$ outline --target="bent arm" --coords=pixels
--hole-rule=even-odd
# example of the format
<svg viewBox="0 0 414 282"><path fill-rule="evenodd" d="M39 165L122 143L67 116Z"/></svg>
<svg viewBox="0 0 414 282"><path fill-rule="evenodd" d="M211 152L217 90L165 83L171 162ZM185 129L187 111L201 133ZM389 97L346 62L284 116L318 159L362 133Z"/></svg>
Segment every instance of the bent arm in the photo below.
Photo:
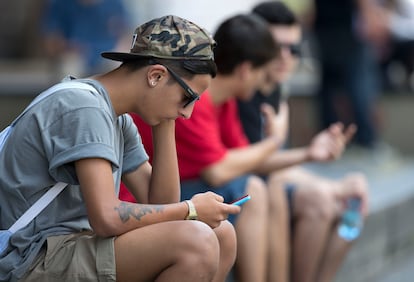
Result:
<svg viewBox="0 0 414 282"><path fill-rule="evenodd" d="M111 166L107 160L101 159L85 159L75 162L76 171L86 206L90 224L96 233L101 236L116 236L134 229L159 222L184 219L188 213L188 208L185 202L166 205L158 205L136 204L124 202L120 201L116 196Z"/></svg>
<svg viewBox="0 0 414 282"><path fill-rule="evenodd" d="M352 124L346 127L341 123L334 123L328 128L317 134L312 140L309 146L305 147L276 152L270 155L266 161L262 162L258 169L258 173L265 174L288 167L301 164L308 162L324 162L333 161L341 157L345 149L345 147L352 138L357 130L356 126Z"/></svg>
<svg viewBox="0 0 414 282"><path fill-rule="evenodd" d="M176 149L175 134L175 120L162 121L159 125L152 127L154 153L152 163L152 174L150 183L149 200L150 203L154 203L163 204L177 202L180 200L180 184Z"/></svg>
<svg viewBox="0 0 414 282"><path fill-rule="evenodd" d="M178 167L175 138L175 121L170 120L162 122L156 126L152 127L154 154L153 153L152 168L147 162L133 172L123 175L123 182L139 203L164 204L178 202L180 198L180 187Z"/></svg>
<svg viewBox="0 0 414 282"><path fill-rule="evenodd" d="M278 149L280 142L279 138L273 137L268 137L262 141L246 147L228 150L225 156L219 161L205 168L201 174L202 178L208 183L213 186L219 186L230 180L245 174L248 173L254 173L263 161L267 159L269 155L276 151Z"/></svg>
<svg viewBox="0 0 414 282"><path fill-rule="evenodd" d="M309 153L308 152L308 148L304 147L305 148L299 148L280 151L275 152L269 156L266 160L259 165L256 172L265 175L277 170L278 170L305 163L310 161Z"/></svg>

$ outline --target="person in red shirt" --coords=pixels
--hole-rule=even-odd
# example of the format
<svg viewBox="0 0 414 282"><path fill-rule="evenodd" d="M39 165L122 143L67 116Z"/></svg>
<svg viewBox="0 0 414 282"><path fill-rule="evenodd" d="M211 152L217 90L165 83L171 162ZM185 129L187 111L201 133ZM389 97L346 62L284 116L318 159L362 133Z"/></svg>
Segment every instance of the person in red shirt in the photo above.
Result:
<svg viewBox="0 0 414 282"><path fill-rule="evenodd" d="M257 87L264 81L267 64L278 55L278 48L270 33L266 22L257 16L251 15L236 15L222 22L216 32L214 38L218 43L214 53L218 71L217 76L212 81L211 87L202 94L191 116L176 120L176 143L181 186L181 199L188 199L198 192L212 191L222 196L227 204L246 194L251 195L251 200L245 203L237 217L229 215L229 220L234 224L237 236L237 255L234 273L238 281L252 281L259 282L266 281L268 242L267 232L269 221L269 201L265 181L254 173L257 167L270 155L277 150L282 140L279 137L279 124L284 124L276 119L272 107L268 108L267 136L258 144L250 145L242 129L237 112L236 97L249 99ZM147 152L151 157L153 142L150 128L138 117L133 115ZM274 198L271 205L277 205L278 198Z"/></svg>

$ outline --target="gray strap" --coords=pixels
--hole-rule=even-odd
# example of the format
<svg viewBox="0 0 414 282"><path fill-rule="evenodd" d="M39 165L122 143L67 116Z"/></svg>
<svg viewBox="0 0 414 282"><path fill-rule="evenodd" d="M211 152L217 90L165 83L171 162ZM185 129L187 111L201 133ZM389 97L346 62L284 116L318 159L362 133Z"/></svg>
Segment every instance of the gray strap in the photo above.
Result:
<svg viewBox="0 0 414 282"><path fill-rule="evenodd" d="M68 82L63 82L55 85L46 90L37 96L24 110L12 123L10 126L13 127L22 116L30 109L41 101L55 92L59 91L60 90L74 88L79 89L88 90L92 91L96 93L97 91L94 87L88 84L80 82L74 81L66 81Z"/></svg>
<svg viewBox="0 0 414 282"><path fill-rule="evenodd" d="M26 211L8 230L12 233L14 233L25 226L33 220L53 199L57 197L57 196L68 184L61 182L59 182L51 188L28 209Z"/></svg>

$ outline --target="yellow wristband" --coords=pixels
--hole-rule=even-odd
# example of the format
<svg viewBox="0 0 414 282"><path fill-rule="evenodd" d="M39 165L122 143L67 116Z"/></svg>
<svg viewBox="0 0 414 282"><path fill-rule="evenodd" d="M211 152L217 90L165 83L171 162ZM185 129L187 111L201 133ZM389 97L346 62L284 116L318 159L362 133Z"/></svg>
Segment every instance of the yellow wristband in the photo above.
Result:
<svg viewBox="0 0 414 282"><path fill-rule="evenodd" d="M185 201L187 204L189 209L188 216L187 215L186 220L197 220L198 215L197 214L195 207L192 201L191 200L187 200Z"/></svg>

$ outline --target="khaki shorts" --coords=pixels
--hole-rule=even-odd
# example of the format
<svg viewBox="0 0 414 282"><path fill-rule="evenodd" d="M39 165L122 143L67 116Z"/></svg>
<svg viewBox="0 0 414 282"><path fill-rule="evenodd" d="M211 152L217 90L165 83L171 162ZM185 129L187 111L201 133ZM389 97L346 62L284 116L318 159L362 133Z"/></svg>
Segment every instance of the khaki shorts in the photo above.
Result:
<svg viewBox="0 0 414 282"><path fill-rule="evenodd" d="M61 282L65 281L76 282L99 281L116 281L116 274L114 250L114 237L108 238L97 237L92 231L87 232L49 237L45 246L39 254L25 276L20 281L28 282L31 281L54 282L52 281Z"/></svg>

